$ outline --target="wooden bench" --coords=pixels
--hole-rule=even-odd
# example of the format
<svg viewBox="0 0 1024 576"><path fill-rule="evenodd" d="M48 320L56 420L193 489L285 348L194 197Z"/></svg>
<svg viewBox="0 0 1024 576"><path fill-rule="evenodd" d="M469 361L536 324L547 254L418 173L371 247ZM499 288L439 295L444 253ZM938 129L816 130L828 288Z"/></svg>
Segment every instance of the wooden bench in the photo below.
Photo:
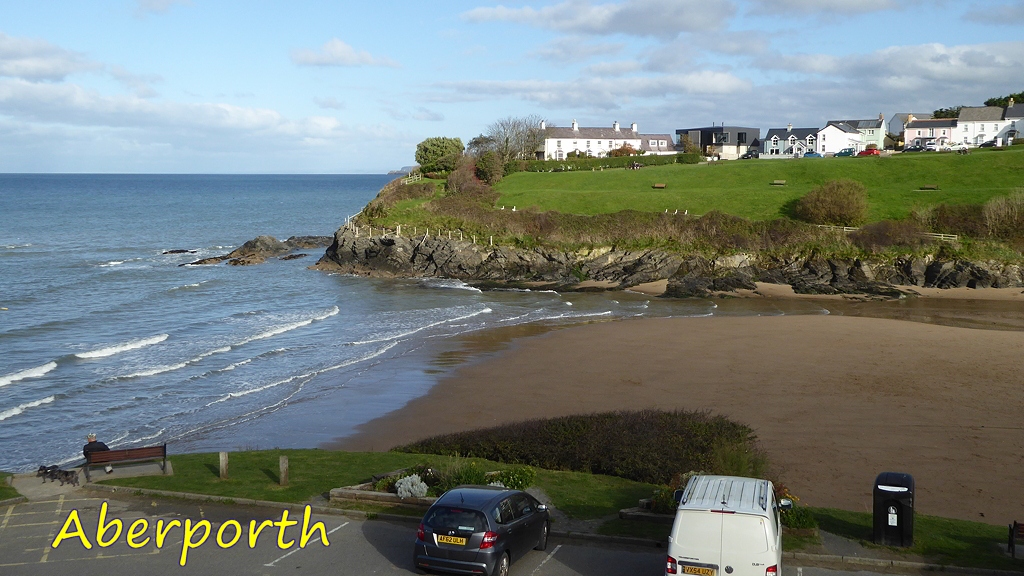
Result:
<svg viewBox="0 0 1024 576"><path fill-rule="evenodd" d="M932 190L937 191L940 189L939 185L935 184L927 184L929 185L924 185L920 186L919 190Z"/></svg>
<svg viewBox="0 0 1024 576"><path fill-rule="evenodd" d="M1024 524L1014 521L1009 527L1009 538L1008 547L1012 557L1016 559L1016 548L1019 543L1024 544Z"/></svg>
<svg viewBox="0 0 1024 576"><path fill-rule="evenodd" d="M652 185L652 188L657 189L664 189L666 188L666 184L662 183L656 183Z"/></svg>
<svg viewBox="0 0 1024 576"><path fill-rule="evenodd" d="M87 482L91 481L89 470L92 465L104 465L117 462L123 463L156 460L161 460L161 468L166 474L166 443L162 445L146 447L100 451L89 452L86 456L86 463L83 469Z"/></svg>
<svg viewBox="0 0 1024 576"><path fill-rule="evenodd" d="M786 180L773 180L770 184L770 185L775 186L785 186L786 184Z"/></svg>

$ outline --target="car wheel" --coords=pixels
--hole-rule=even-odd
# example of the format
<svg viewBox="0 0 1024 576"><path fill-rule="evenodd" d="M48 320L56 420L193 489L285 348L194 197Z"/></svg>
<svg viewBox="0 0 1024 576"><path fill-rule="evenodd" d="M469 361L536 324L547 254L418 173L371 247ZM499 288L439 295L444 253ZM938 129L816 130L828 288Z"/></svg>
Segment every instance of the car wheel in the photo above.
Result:
<svg viewBox="0 0 1024 576"><path fill-rule="evenodd" d="M549 532L549 527L547 521L542 525L542 529L540 538L535 550L542 551L546 550Z"/></svg>
<svg viewBox="0 0 1024 576"><path fill-rule="evenodd" d="M494 570L490 576L508 576L509 568L510 561L508 552L504 552L498 562L495 566Z"/></svg>

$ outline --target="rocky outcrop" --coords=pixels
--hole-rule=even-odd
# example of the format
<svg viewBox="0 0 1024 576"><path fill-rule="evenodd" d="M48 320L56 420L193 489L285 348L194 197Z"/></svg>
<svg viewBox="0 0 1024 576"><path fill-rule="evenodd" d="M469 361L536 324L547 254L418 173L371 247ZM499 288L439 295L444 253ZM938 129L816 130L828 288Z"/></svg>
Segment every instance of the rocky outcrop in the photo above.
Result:
<svg viewBox="0 0 1024 576"><path fill-rule="evenodd" d="M293 236L282 242L271 236L263 235L245 243L240 247L225 255L198 260L184 265L204 265L217 264L227 260L229 265L251 265L263 263L267 258L286 255L297 249L309 249L329 246L333 240L330 236ZM301 257L293 254L292 258ZM291 259L287 255L283 259Z"/></svg>
<svg viewBox="0 0 1024 576"><path fill-rule="evenodd" d="M805 294L865 294L896 299L904 294L893 285L947 288L954 287L1024 287L1024 270L1018 265L937 260L933 258L903 258L887 262L799 255L776 257L741 254L710 259L699 256L686 257L658 250L621 251L607 248L570 252L542 247L533 248L497 247L438 237L357 236L354 231L343 228L336 233L333 242L315 266L320 269L380 277L435 277L454 278L484 286L530 282L540 282L567 287L589 280L612 282L620 289L667 278L666 297L706 297L714 294L756 289L756 282L792 285L795 292Z"/></svg>

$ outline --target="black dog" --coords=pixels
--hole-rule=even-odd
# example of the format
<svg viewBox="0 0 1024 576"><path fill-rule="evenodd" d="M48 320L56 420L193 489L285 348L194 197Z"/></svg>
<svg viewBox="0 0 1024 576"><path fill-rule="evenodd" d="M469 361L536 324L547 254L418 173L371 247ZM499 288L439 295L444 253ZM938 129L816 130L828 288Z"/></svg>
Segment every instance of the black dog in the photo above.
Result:
<svg viewBox="0 0 1024 576"><path fill-rule="evenodd" d="M57 470L56 475L62 486L66 483L76 486L79 486L79 477L78 472L71 470Z"/></svg>
<svg viewBox="0 0 1024 576"><path fill-rule="evenodd" d="M56 481L56 474L59 470L59 466L49 466L41 465L37 471L37 476L43 478L42 482L45 483L48 478L52 481Z"/></svg>

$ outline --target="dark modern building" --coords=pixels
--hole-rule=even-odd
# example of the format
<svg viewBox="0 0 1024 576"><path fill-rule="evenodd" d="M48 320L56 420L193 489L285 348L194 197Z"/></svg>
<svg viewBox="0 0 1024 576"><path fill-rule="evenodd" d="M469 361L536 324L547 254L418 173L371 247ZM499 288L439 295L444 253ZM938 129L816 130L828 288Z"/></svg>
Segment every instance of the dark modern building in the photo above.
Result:
<svg viewBox="0 0 1024 576"><path fill-rule="evenodd" d="M712 156L717 155L724 159L735 159L752 149L756 151L760 148L760 128L754 128L723 125L699 128L681 129L675 130L680 143L685 135L698 147L705 156Z"/></svg>

